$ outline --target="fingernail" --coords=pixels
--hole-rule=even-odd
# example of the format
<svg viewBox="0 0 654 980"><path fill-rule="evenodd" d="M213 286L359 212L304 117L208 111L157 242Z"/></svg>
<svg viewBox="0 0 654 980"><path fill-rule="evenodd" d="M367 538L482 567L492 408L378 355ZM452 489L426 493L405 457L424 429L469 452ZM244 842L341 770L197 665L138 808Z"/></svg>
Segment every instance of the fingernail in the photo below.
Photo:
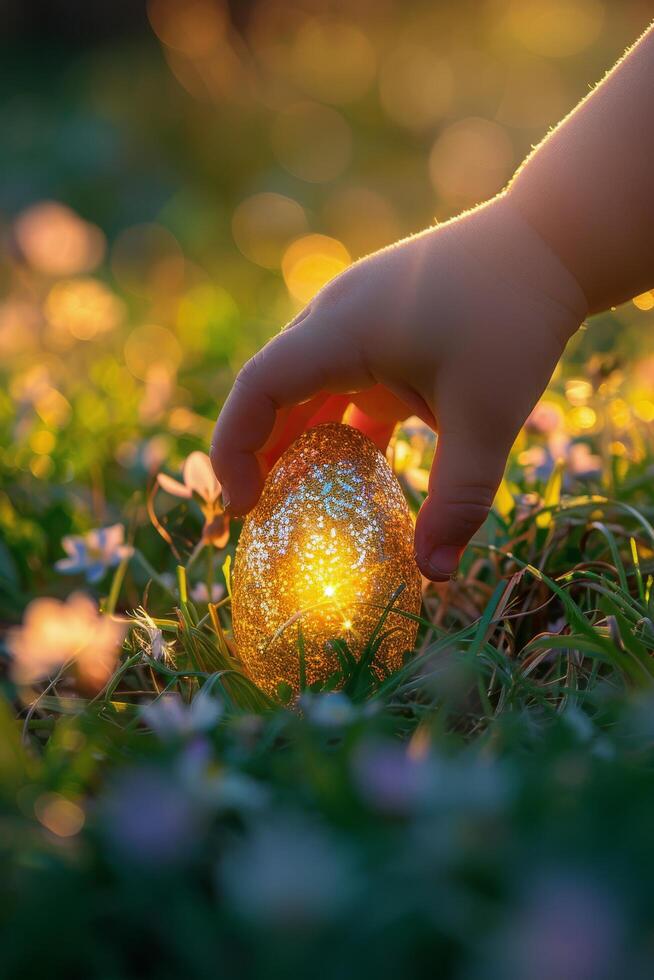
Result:
<svg viewBox="0 0 654 980"><path fill-rule="evenodd" d="M460 549L453 546L439 546L433 550L428 557L426 562L428 569L433 577L443 580L449 579L455 574L458 567L460 556Z"/></svg>
<svg viewBox="0 0 654 980"><path fill-rule="evenodd" d="M230 503L230 496L228 491L224 487L222 490L222 500L223 508L225 511L229 509Z"/></svg>

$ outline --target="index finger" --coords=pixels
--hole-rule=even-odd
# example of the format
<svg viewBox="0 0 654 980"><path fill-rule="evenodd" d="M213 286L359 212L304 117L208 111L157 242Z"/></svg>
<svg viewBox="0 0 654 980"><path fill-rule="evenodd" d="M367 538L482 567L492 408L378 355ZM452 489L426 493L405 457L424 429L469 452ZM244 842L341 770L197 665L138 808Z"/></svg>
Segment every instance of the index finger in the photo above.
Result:
<svg viewBox="0 0 654 980"><path fill-rule="evenodd" d="M302 403L321 391L338 392L355 391L374 385L374 380L351 344L317 313L308 316L298 325L279 334L251 359L239 373L217 421L212 442L211 458L231 511L236 514L246 513L255 505L259 497L265 473L258 455L271 435L278 411L287 406Z"/></svg>

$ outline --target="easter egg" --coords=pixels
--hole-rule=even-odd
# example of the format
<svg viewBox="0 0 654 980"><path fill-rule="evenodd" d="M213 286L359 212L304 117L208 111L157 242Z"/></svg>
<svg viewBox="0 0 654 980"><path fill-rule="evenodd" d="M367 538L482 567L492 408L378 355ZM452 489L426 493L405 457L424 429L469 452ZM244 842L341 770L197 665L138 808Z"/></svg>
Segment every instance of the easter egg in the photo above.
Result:
<svg viewBox="0 0 654 980"><path fill-rule="evenodd" d="M380 678L401 666L404 652L413 648L418 624L400 612L419 613L421 598L421 579L413 554L413 525L402 489L381 452L358 430L343 424L327 423L305 432L280 458L268 476L258 504L244 522L235 557L232 581L233 632L237 653L250 677L267 693L275 696L281 681L297 692L304 683L326 682L340 668L336 648L344 644L357 661L371 641L382 637L371 667ZM375 633L384 609L397 591L401 590L381 630Z"/></svg>

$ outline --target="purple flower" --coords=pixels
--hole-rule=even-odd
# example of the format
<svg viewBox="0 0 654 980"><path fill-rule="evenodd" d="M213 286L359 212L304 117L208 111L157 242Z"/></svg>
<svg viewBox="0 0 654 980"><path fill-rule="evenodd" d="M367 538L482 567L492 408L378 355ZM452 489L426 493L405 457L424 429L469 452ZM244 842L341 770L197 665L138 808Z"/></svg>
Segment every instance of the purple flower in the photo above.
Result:
<svg viewBox="0 0 654 980"><path fill-rule="evenodd" d="M411 757L403 745L393 742L383 742L364 745L354 757L354 778L362 797L374 808L389 815L400 816L412 812L417 804L425 800L431 784L429 765L425 759Z"/></svg>
<svg viewBox="0 0 654 980"><path fill-rule="evenodd" d="M614 976L624 934L624 923L621 911L612 894L589 878L566 869L559 872L550 870L533 883L529 893L523 896L520 912L513 917L500 944L499 956L502 966L502 975L512 980L598 980Z"/></svg>
<svg viewBox="0 0 654 980"><path fill-rule="evenodd" d="M169 866L182 862L193 850L202 824L201 813L177 782L164 773L153 768L125 770L116 779L100 803L100 819L108 842L118 858L141 865L156 866Z"/></svg>
<svg viewBox="0 0 654 980"><path fill-rule="evenodd" d="M97 583L102 579L108 569L116 566L122 561L132 556L134 548L124 543L124 527L120 523L111 526L92 530L83 535L74 535L63 537L62 546L68 557L56 561L55 567L60 573L73 574L83 573L89 583Z"/></svg>

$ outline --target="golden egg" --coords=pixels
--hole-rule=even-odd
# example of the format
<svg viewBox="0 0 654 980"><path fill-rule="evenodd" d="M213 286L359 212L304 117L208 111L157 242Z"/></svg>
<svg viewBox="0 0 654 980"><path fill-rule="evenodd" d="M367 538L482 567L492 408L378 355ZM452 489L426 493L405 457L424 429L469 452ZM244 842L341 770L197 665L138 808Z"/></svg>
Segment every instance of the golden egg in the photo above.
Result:
<svg viewBox="0 0 654 980"><path fill-rule="evenodd" d="M421 600L421 580L413 554L413 525L401 487L378 448L358 430L343 424L328 423L305 432L279 459L268 477L257 507L245 519L236 554L233 573L233 631L238 654L252 679L266 692L275 696L282 681L298 692L303 675L307 685L328 680L340 667L333 641L343 640L357 661L373 636L383 611L398 589L403 588L382 628L384 636L372 664L379 678L401 666L403 653L414 646L418 624L396 610L418 614Z"/></svg>

